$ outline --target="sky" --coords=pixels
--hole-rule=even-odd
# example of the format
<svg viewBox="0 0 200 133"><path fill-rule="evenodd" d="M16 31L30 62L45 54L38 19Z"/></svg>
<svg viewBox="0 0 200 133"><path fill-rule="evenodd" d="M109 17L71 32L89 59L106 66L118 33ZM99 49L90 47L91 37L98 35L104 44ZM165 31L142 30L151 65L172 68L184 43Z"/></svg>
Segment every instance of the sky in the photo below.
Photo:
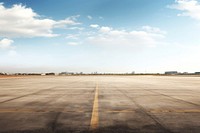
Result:
<svg viewBox="0 0 200 133"><path fill-rule="evenodd" d="M121 73L134 71L137 73L162 73L166 71L193 72L200 72L200 1L196 0L122 0L64 0L0 0L0 72L12 73L21 72L35 73L42 72L61 72L65 71L72 72L90 72Z"/></svg>

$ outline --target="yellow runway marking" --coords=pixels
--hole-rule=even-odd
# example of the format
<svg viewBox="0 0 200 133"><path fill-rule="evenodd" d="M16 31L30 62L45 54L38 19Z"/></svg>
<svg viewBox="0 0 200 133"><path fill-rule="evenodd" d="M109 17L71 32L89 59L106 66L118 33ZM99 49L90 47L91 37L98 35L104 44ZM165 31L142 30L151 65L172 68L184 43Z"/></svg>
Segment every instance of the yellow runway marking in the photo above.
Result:
<svg viewBox="0 0 200 133"><path fill-rule="evenodd" d="M92 116L90 126L90 130L94 130L98 128L99 121L98 106L98 84L96 84L96 88L94 100L93 107Z"/></svg>

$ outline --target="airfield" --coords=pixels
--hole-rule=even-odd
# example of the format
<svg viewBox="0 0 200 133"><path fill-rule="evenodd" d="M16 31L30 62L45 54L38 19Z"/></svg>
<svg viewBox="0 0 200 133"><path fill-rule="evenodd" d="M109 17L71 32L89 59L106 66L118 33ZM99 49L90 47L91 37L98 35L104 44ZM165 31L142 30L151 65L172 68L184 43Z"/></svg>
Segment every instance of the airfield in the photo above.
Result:
<svg viewBox="0 0 200 133"><path fill-rule="evenodd" d="M0 133L85 133L89 132L94 133L200 133L200 77L184 76L22 76L20 77L0 77Z"/></svg>

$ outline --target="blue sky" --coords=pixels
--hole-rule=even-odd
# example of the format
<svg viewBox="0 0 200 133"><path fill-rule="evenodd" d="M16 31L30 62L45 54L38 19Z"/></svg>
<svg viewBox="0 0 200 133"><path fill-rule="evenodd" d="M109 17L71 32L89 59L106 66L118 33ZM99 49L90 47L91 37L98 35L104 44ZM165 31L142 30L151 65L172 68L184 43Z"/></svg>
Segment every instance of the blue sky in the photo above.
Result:
<svg viewBox="0 0 200 133"><path fill-rule="evenodd" d="M130 72L134 71L137 73L145 72L154 73L174 70L182 72L191 72L200 71L200 63L199 59L200 55L200 1L196 0L156 0L152 1L146 0L92 0L88 1L78 0L59 0L59 2L54 0L1 0L0 9L0 72L59 72L63 71L86 72Z"/></svg>

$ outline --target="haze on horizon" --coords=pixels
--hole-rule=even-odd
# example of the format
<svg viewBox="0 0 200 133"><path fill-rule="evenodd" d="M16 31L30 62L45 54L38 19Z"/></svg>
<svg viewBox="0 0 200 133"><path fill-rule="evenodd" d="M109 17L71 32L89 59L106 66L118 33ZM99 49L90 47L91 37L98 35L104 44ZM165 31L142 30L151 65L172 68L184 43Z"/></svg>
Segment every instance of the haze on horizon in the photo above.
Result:
<svg viewBox="0 0 200 133"><path fill-rule="evenodd" d="M172 70L183 72L195 72L200 71L200 7L200 0L157 0L153 1L145 0L94 0L83 3L81 0L61 0L57 1L49 0L8 0L0 0L0 72L6 72L10 73L15 72L60 72L64 71L85 72L131 72L133 71L138 72L161 73Z"/></svg>

